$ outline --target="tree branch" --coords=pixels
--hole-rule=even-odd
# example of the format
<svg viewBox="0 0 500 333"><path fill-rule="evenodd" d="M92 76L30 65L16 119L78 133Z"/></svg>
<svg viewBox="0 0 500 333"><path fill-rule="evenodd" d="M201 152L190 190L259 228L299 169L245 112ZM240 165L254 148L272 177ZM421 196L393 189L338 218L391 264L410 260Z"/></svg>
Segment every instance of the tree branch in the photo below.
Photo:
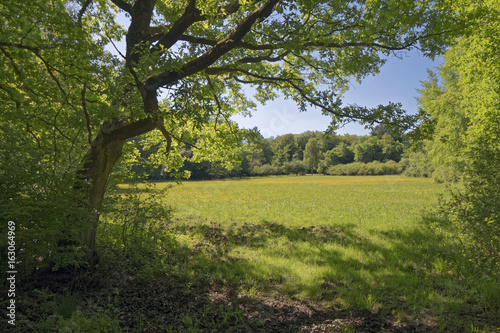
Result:
<svg viewBox="0 0 500 333"><path fill-rule="evenodd" d="M35 140L37 144L37 147L40 148L41 148L41 143L39 138L31 131L29 123L27 123L26 126L26 130Z"/></svg>
<svg viewBox="0 0 500 333"><path fill-rule="evenodd" d="M152 49L151 51L160 50L162 44L164 49L168 49L177 42L179 36L180 36L194 23L198 21L204 20L204 18L201 14L201 11L196 8L196 0L189 0L184 12L181 16L172 26L169 31L164 34L159 40L157 44Z"/></svg>
<svg viewBox="0 0 500 333"><path fill-rule="evenodd" d="M218 110L218 112L215 119L214 130L217 130L217 124L219 116L222 114L222 107L219 99L216 93L215 89L209 76L207 75L206 77L208 85L211 89L213 93L213 96L217 106Z"/></svg>
<svg viewBox="0 0 500 333"><path fill-rule="evenodd" d="M86 83L84 83L83 88L81 92L82 100L82 106L86 120L86 124L88 136L88 140L89 144L93 147L92 138L92 133L90 123L90 118L87 110L86 103Z"/></svg>
<svg viewBox="0 0 500 333"><path fill-rule="evenodd" d="M172 137L171 135L166 129L163 122L163 119L161 119L158 123L157 129L160 130L160 131L166 139L167 140L166 155L167 156L169 155L171 148L172 141Z"/></svg>
<svg viewBox="0 0 500 333"><path fill-rule="evenodd" d="M153 50L158 50L161 44L166 50L177 42L185 31L195 22L206 20L206 16L202 15L200 10L196 8L195 0L189 0L184 12L180 18L173 24L168 32L163 33L166 29L164 25L151 28L152 35L149 42L159 41ZM219 17L222 19L236 12L240 7L239 1L235 1L226 5L218 10L220 14Z"/></svg>
<svg viewBox="0 0 500 333"><path fill-rule="evenodd" d="M72 140L62 132L57 126L55 122L53 123L50 122L36 115L32 114L31 117L37 119L46 124L52 127L54 127L55 131L57 131L61 136L70 141Z"/></svg>
<svg viewBox="0 0 500 333"><path fill-rule="evenodd" d="M241 73L258 79L266 81L289 82L293 80L298 81L303 81L303 79L297 78L288 78L274 77L270 77L252 73L247 70L242 69L238 68L213 67L212 67L205 70L205 73L209 75L219 75L229 73Z"/></svg>
<svg viewBox="0 0 500 333"><path fill-rule="evenodd" d="M42 61L42 62L46 68L50 76L55 82L59 89L63 94L67 99L68 95L62 86L62 85L59 80L54 74L52 71L50 64L41 56L38 50L32 52Z"/></svg>
<svg viewBox="0 0 500 333"><path fill-rule="evenodd" d="M208 67L214 63L225 54L237 46L241 41L244 36L248 33L255 22L260 19L265 19L271 14L279 0L268 0L259 8L253 11L238 24L230 34L220 41L209 50L197 58L190 61L183 65L180 71L172 71L166 72L150 77L146 82L146 89L151 90L155 90L163 86L171 85L181 79L198 72Z"/></svg>
<svg viewBox="0 0 500 333"><path fill-rule="evenodd" d="M21 44L22 43L9 43L0 41L0 48L1 46L6 47L13 47L15 48L29 50L33 52L37 51L41 49L41 47L33 47ZM46 46L45 48L47 48Z"/></svg>
<svg viewBox="0 0 500 333"><path fill-rule="evenodd" d="M77 22L80 23L82 19L83 15L90 4L91 4L92 0L86 0L79 12Z"/></svg>
<svg viewBox="0 0 500 333"><path fill-rule="evenodd" d="M431 35L427 36L424 36L405 45L401 46L391 46L373 42L355 42L335 43L296 41L303 47L318 47L335 48L358 47L373 47L395 51L407 49L412 46L420 39L431 37ZM285 49L291 45L288 43L267 44L257 45L242 41L236 43L235 47L251 50L272 50ZM178 39L187 42L205 45L214 46L218 43L217 41L195 36L183 35Z"/></svg>
<svg viewBox="0 0 500 333"><path fill-rule="evenodd" d="M259 63L264 61L273 62L281 61L285 56L291 52L292 51L288 50L280 54L275 57L272 56L272 50L269 55L256 57L245 57L238 60L237 63Z"/></svg>
<svg viewBox="0 0 500 333"><path fill-rule="evenodd" d="M194 148L199 149L197 146L180 138L178 138L171 133L167 131L164 125L163 120L164 119L160 119L158 122L157 129L160 130L163 135L167 140L167 155L171 147L172 138L179 142L184 143L184 144Z"/></svg>
<svg viewBox="0 0 500 333"><path fill-rule="evenodd" d="M101 128L100 133L97 137L93 142L94 145L97 146L105 141L104 144L109 143L120 140L124 140L138 136L153 130L157 127L157 117L148 117L136 121L132 123L127 123L119 119L117 119L112 122L105 122Z"/></svg>
<svg viewBox="0 0 500 333"><path fill-rule="evenodd" d="M121 9L130 14L132 13L132 6L128 3L126 1L120 0L111 0L111 2Z"/></svg>

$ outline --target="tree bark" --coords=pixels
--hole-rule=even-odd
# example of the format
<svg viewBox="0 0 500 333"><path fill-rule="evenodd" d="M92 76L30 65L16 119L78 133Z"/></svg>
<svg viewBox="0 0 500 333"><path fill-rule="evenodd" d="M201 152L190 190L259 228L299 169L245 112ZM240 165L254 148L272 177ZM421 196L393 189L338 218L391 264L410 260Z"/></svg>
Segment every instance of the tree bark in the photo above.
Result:
<svg viewBox="0 0 500 333"><path fill-rule="evenodd" d="M157 124L157 120L153 118L147 118L128 124L118 119L111 122L107 122L103 124L99 133L92 143L90 149L83 159L83 166L78 175L78 183L74 189L80 191L85 191L85 205L94 216L87 230L82 232L80 241L82 246L89 250L89 259L95 255L96 245L96 232L99 221L99 213L101 209L109 177L114 167L119 160L122 154L122 149L126 139L148 132L156 128Z"/></svg>
<svg viewBox="0 0 500 333"><path fill-rule="evenodd" d="M125 140L117 140L106 144L102 143L96 146L92 147L85 157L86 162L84 166L85 179L87 188L87 203L88 207L95 216L88 230L82 233L81 243L93 253L95 250L95 243L96 231L99 219L99 213L101 209L108 180L111 173L115 165L118 161L122 154L122 150Z"/></svg>

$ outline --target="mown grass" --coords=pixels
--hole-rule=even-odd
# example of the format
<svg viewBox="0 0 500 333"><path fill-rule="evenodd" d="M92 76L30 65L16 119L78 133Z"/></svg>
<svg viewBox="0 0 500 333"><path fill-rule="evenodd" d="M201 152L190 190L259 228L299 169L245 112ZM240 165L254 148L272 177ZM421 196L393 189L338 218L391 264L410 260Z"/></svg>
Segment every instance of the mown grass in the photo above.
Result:
<svg viewBox="0 0 500 333"><path fill-rule="evenodd" d="M338 309L358 308L389 314L398 320L422 320L439 329L452 331L456 329L472 331L495 329L492 325L482 327L482 323L492 323L491 318L484 318L499 309L500 289L499 282L474 269L462 256L460 243L443 221L438 220L429 213L445 187L430 180L397 176L354 177L311 176L292 177L288 176L184 183L170 189L161 204L175 208L175 218L169 228L181 246L192 250L176 265L190 280L202 276L216 284L236 288L237 292L252 297L261 292L298 299L306 299L320 302L326 307ZM158 183L158 189L173 185L170 183Z"/></svg>

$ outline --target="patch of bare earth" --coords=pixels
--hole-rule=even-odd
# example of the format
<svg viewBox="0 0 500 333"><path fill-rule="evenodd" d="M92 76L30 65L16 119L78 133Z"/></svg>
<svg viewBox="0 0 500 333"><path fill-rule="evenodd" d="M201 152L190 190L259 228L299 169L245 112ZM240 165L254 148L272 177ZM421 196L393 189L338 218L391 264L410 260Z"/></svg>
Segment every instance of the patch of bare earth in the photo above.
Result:
<svg viewBox="0 0 500 333"><path fill-rule="evenodd" d="M421 323L417 322L403 323L398 323L392 317L379 313L355 309L339 310L332 308L327 308L316 302L292 299L286 297L260 293L251 298L240 295L231 295L227 293L211 293L210 298L213 303L223 303L232 306L236 303L241 312L243 320L236 328L236 332L298 332L302 333L311 332L363 332L367 333L376 332L432 332L437 331L434 323Z"/></svg>

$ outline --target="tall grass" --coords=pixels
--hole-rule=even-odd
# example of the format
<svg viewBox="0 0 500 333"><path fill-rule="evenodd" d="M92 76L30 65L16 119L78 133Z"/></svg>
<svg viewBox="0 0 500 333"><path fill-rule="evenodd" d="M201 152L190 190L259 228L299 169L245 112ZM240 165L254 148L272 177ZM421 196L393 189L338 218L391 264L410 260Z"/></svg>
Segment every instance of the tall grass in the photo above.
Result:
<svg viewBox="0 0 500 333"><path fill-rule="evenodd" d="M192 249L192 254L182 264L182 269L192 276L203 276L216 283L237 288L239 292L250 296L262 292L320 301L326 306L342 309L353 307L388 313L404 320L408 318L424 318L435 321L439 328L464 327L479 308L489 313L499 308L500 283L476 270L462 256L461 245L444 221L440 221L425 211L434 206L444 187L428 179L410 178L399 176L357 177L309 176L295 177L285 176L221 181L187 182L170 190L162 202L174 208L176 218L170 228L182 245ZM158 187L170 186L170 183L159 183ZM471 312L470 316L460 315Z"/></svg>

